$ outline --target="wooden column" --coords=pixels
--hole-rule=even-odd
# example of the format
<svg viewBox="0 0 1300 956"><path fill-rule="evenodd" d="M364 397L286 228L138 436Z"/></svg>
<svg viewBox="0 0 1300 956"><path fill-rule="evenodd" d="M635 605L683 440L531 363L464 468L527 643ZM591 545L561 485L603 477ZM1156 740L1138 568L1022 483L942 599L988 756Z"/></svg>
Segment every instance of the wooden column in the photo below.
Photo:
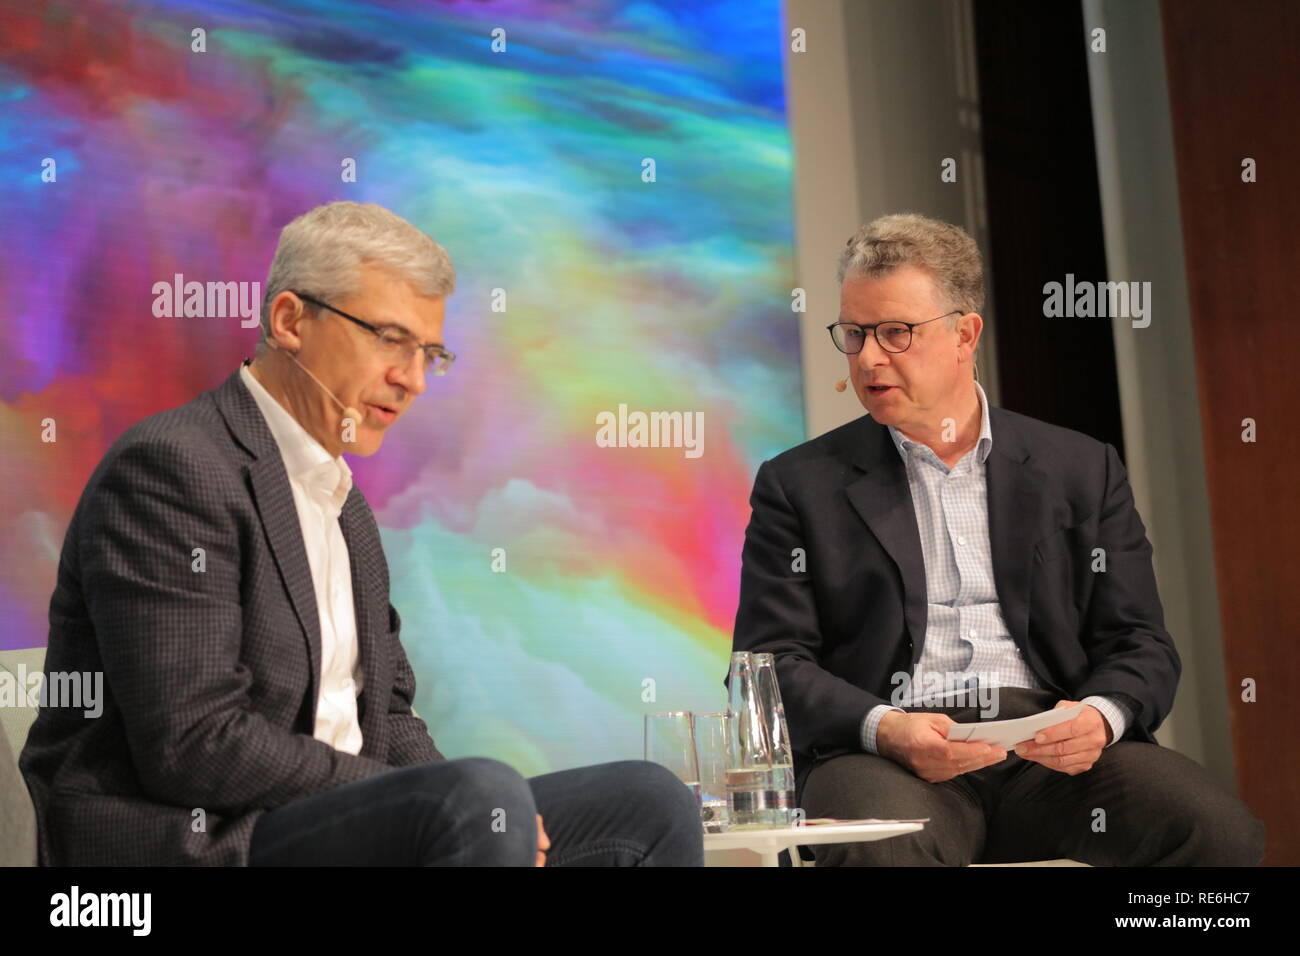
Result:
<svg viewBox="0 0 1300 956"><path fill-rule="evenodd" d="M1300 368L1300 56L1300 5L1262 0L1166 0L1162 6L1170 99L1199 390L1185 401L1200 401L1224 647L1225 679L1241 797L1268 826L1268 864L1300 865L1300 762L1297 758L1295 701L1300 689L1300 465ZM1242 702L1242 681L1255 681L1258 701ZM1243 161L1254 159L1256 182L1243 182ZM1254 422L1255 442L1243 441L1246 419Z"/></svg>

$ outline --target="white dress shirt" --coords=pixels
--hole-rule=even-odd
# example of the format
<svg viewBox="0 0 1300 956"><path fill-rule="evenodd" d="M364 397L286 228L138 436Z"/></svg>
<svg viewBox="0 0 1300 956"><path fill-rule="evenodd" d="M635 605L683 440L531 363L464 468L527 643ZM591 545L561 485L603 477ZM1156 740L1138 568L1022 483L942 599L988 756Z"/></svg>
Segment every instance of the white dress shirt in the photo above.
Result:
<svg viewBox="0 0 1300 956"><path fill-rule="evenodd" d="M927 683L923 675L938 674L950 679L955 686L1013 687L1039 689L1043 686L1024 659L1005 623L996 589L988 524L986 462L993 444L987 398L979 382L975 383L981 410L981 431L975 448L949 468L929 446L909 439L891 425L887 428L904 463L921 542L927 591L927 624L921 657L917 662L912 684L900 701L904 706L921 706ZM1114 743L1121 738L1133 716L1123 704L1110 696L1092 695L1082 700L1098 709L1112 729ZM876 753L876 731L883 714L900 708L877 704L863 719L862 740L865 751Z"/></svg>
<svg viewBox="0 0 1300 956"><path fill-rule="evenodd" d="M349 754L358 754L363 746L357 704L363 681L359 655L349 553L337 518L352 486L351 470L342 457L332 457L253 376L247 365L240 368L241 379L259 406L284 461L291 486L313 582L321 633L321 672L313 737Z"/></svg>

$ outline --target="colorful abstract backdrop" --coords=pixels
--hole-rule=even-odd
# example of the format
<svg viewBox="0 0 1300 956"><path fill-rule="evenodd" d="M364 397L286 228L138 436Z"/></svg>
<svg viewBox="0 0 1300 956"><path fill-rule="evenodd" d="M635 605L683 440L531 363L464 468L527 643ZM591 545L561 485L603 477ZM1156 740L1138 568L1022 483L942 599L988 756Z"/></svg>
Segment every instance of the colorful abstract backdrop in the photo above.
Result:
<svg viewBox="0 0 1300 956"><path fill-rule="evenodd" d="M4 487L0 538L0 649L43 646L62 538L86 480L105 450L134 421L219 385L252 350L258 332L236 317L155 318L153 286L159 281L264 282L280 227L309 207L340 198L381 203L409 219L448 248L459 275L444 334L459 360L446 378L436 378L374 458L348 460L381 525L404 640L420 683L416 706L447 756L494 755L527 774L640 755L642 714L667 709L718 710L735 609L748 494L759 461L803 439L797 327L792 309L791 150L785 122L779 0L712 2L397 2L118 2L0 2L0 474ZM703 455L678 448L601 447L597 417L627 410L703 413ZM491 309L496 289L506 290L506 312ZM57 424L56 442L41 440L47 418ZM355 160L356 182L343 181L345 161Z"/></svg>

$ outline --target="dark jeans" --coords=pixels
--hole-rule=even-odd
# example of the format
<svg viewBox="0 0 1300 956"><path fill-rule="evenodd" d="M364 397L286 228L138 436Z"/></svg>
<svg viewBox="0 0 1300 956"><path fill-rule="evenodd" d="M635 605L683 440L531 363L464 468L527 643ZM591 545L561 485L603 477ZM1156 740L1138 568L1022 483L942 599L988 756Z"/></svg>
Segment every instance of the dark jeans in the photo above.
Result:
<svg viewBox="0 0 1300 956"><path fill-rule="evenodd" d="M563 771L526 779L505 763L489 758L465 758L400 768L313 795L265 813L254 827L249 865L458 866L535 866L538 844L537 813L551 842L546 866L703 866L703 839L700 812L694 796L667 768L646 761L621 761Z"/></svg>
<svg viewBox="0 0 1300 956"><path fill-rule="evenodd" d="M1011 750L1003 762L935 784L924 781L890 759L865 753L832 757L812 767L798 803L810 818L930 818L923 831L870 843L820 845L814 848L817 866L961 865L1066 858L1098 866L1195 866L1259 864L1265 852L1265 826L1236 798L1224 790L1205 768L1175 751L1149 743L1122 740L1106 748L1090 770L1071 776L1019 757ZM997 720L1024 716L1054 707L1057 698L1049 691L1003 688ZM962 723L983 719L976 708L906 707L907 712L941 712Z"/></svg>

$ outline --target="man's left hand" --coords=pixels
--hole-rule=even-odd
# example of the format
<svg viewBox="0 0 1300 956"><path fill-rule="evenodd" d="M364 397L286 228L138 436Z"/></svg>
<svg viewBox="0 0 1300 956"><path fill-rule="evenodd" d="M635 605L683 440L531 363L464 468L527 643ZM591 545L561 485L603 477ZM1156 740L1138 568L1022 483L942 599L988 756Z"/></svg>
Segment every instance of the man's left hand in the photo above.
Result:
<svg viewBox="0 0 1300 956"><path fill-rule="evenodd" d="M1051 769L1071 775L1075 775L1089 770L1100 756L1103 749L1109 744L1112 732L1107 721L1095 707L1088 705L1072 720L1058 724L1038 732L1033 740L1016 745L1015 752L1024 759L1037 762ZM1073 706L1079 701L1062 700L1057 703L1054 709Z"/></svg>

